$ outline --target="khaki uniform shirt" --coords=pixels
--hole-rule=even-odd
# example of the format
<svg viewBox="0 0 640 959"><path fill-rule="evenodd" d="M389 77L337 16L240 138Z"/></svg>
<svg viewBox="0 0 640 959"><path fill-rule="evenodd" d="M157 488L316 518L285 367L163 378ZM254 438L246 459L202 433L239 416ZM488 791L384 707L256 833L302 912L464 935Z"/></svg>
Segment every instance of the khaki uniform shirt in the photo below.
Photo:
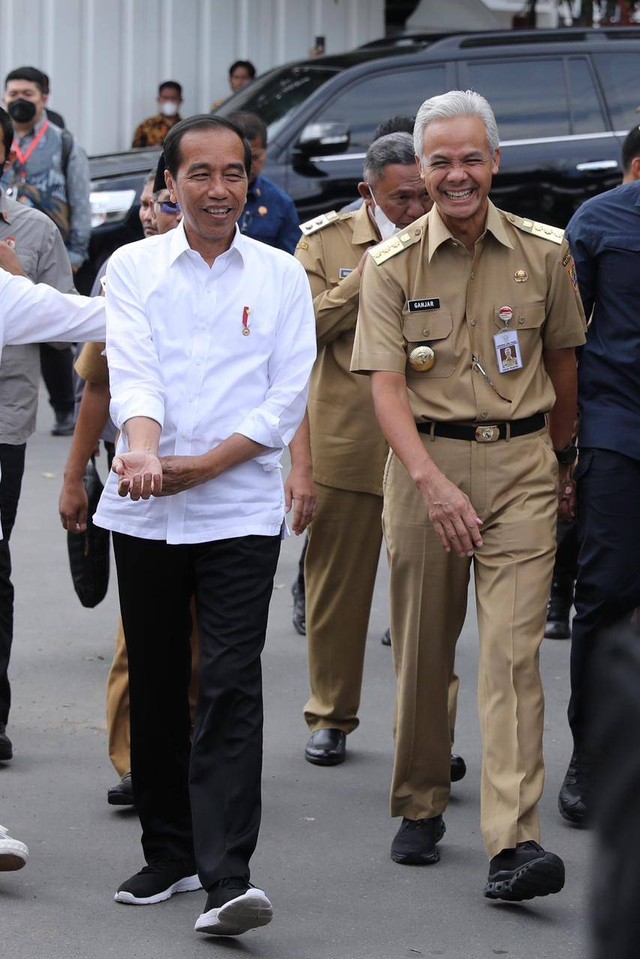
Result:
<svg viewBox="0 0 640 959"><path fill-rule="evenodd" d="M453 238L441 219L436 207L397 236L405 249L377 264L371 256L364 270L360 302L360 313L351 369L360 373L378 370L406 373L410 405L416 421L490 422L520 419L551 410L555 401L555 392L542 360L543 351L578 346L585 342L585 320L575 281L573 263L566 241L553 242L545 237L562 235L552 228L535 236L518 228L529 221L498 210L489 202L486 230L471 255L460 242ZM524 368L500 373L493 336L506 328L499 313L507 314L513 311L506 330L516 331ZM435 351L436 363L427 373L413 370L407 360L412 350L423 343ZM472 364L475 354L495 388Z"/></svg>
<svg viewBox="0 0 640 959"><path fill-rule="evenodd" d="M378 242L379 238L365 206L354 213L347 213L299 242L295 254L306 270L314 299L318 345L318 356L311 375L309 410L314 479L319 483L337 488L382 495L382 477L388 448L375 417L369 381L350 373L350 367L359 303L360 275L356 268L367 247Z"/></svg>

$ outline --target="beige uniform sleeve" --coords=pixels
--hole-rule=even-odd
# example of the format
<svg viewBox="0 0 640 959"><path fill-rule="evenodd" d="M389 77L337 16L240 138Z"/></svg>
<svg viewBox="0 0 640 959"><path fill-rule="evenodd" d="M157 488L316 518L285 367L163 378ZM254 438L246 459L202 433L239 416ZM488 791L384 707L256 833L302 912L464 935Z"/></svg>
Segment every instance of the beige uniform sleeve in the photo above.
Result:
<svg viewBox="0 0 640 959"><path fill-rule="evenodd" d="M364 373L375 371L406 373L406 351L403 333L402 312L406 297L401 285L395 277L396 270L388 265L378 266L369 256L365 263L361 282L359 315L350 371Z"/></svg>
<svg viewBox="0 0 640 959"><path fill-rule="evenodd" d="M548 293L546 306L547 310L543 336L543 346L545 350L550 350L581 346L585 341L586 321L578 289L574 262L567 243L565 239L560 247L553 251L555 261L550 271Z"/></svg>
<svg viewBox="0 0 640 959"><path fill-rule="evenodd" d="M330 243L333 230L329 229L305 238L298 244L295 255L305 269L311 286L316 322L318 346L319 350L336 339L344 332L354 328L356 324L361 280L359 272L354 267L351 273L337 283L332 285L328 276L326 241Z"/></svg>
<svg viewBox="0 0 640 959"><path fill-rule="evenodd" d="M90 383L97 385L102 385L109 382L109 377L106 357L103 355L105 347L105 343L86 343L83 347L79 356L75 363L74 367L76 372L81 378Z"/></svg>

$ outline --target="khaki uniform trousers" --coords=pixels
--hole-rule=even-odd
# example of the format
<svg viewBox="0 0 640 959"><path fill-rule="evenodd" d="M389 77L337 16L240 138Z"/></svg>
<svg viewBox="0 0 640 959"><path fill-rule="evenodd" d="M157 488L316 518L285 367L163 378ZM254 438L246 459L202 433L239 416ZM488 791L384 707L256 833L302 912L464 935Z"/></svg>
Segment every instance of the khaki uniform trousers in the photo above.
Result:
<svg viewBox="0 0 640 959"><path fill-rule="evenodd" d="M543 636L554 560L557 495L557 464L547 430L530 435L486 444L420 435L426 448L443 473L468 495L482 521L483 546L473 557L480 647L478 696L483 745L481 812L483 838L490 857L525 840L539 840L537 805L545 782L542 749L544 701L539 668L539 649ZM383 524L391 568L391 625L397 682L395 759L391 797L391 815L414 819L435 817L446 809L450 791L450 747L447 691L454 662L455 646L465 618L471 560L444 551L435 534L422 499L401 462L392 453L385 471Z"/></svg>
<svg viewBox="0 0 640 959"><path fill-rule="evenodd" d="M107 682L106 707L109 757L120 778L130 771L130 728L128 659L125 638L121 619L119 619L115 651ZM198 678L200 651L197 627L195 623L195 614L192 609L193 625L190 639L192 654L192 667L189 697L191 719L193 723L198 692Z"/></svg>
<svg viewBox="0 0 640 959"><path fill-rule="evenodd" d="M359 725L357 714L360 702L365 649L370 612L382 542L382 497L371 493L346 490L316 484L317 494L316 514L310 528L305 567L306 599L306 618L311 696L304 710L305 720L312 731L324 728L337 728L349 733Z"/></svg>

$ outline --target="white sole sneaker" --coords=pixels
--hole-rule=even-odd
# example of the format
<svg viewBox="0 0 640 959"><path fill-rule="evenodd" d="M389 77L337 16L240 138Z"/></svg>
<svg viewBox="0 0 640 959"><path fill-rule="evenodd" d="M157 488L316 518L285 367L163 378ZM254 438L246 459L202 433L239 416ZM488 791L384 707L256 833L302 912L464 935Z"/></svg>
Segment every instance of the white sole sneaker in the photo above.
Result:
<svg viewBox="0 0 640 959"><path fill-rule="evenodd" d="M247 892L225 904L221 907L212 909L200 915L195 925L195 931L218 936L237 936L251 929L261 927L271 922L273 915L273 908L264 891L256 888L250 888Z"/></svg>
<svg viewBox="0 0 640 959"><path fill-rule="evenodd" d="M169 899L173 894L194 891L202 888L198 875L193 875L181 879L157 894L144 898L135 896L131 893L127 891L118 891L114 897L115 901L132 905L142 905L155 904Z"/></svg>
<svg viewBox="0 0 640 959"><path fill-rule="evenodd" d="M22 868L26 865L29 853L26 844L8 837L0 840L0 871L16 871Z"/></svg>

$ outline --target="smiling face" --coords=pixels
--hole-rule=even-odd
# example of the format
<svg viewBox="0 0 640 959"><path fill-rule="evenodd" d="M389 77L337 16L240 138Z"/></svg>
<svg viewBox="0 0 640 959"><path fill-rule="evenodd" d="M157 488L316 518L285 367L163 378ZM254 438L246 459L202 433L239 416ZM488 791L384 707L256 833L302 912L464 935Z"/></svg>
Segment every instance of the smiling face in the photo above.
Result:
<svg viewBox="0 0 640 959"><path fill-rule="evenodd" d="M235 233L235 226L245 206L248 182L244 164L244 143L233 131L223 128L203 128L186 132L180 142L180 162L176 175L166 174L171 199L178 202L182 210L186 233L191 247L199 252L211 264L217 255L230 247Z"/></svg>
<svg viewBox="0 0 640 959"><path fill-rule="evenodd" d="M437 207L443 221L455 237L463 234L480 236L484 229L488 206L488 198L493 176L499 169L500 150L491 158L486 128L478 116L465 116L442 120L434 120L425 127L423 142L423 156L420 164L425 186Z"/></svg>
<svg viewBox="0 0 640 959"><path fill-rule="evenodd" d="M414 164L388 164L379 178L371 184L361 183L358 188L370 210L377 204L388 218L398 229L402 229L429 211L432 205L432 201Z"/></svg>

